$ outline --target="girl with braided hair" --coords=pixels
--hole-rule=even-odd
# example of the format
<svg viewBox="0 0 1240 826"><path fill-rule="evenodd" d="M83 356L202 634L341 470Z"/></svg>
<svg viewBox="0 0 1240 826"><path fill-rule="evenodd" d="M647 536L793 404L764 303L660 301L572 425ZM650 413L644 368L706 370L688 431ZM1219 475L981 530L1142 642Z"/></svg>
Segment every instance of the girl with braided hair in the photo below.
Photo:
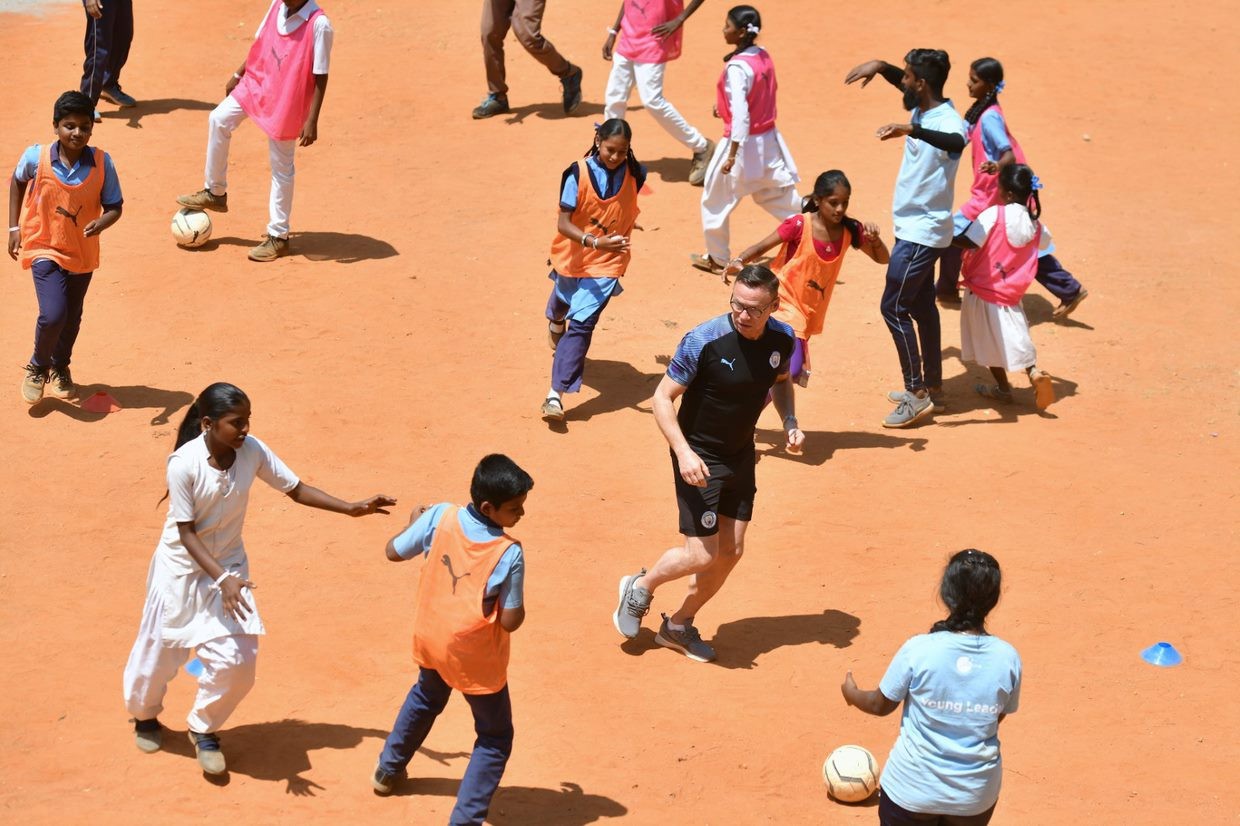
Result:
<svg viewBox="0 0 1240 826"><path fill-rule="evenodd" d="M1002 761L997 733L1000 722L1018 708L1022 667L1014 646L988 633L984 621L1000 597L1001 574L998 562L989 553L969 548L952 555L942 575L939 595L950 614L933 625L928 633L912 637L899 649L877 689L862 691L848 671L841 689L847 703L875 716L886 716L904 703L900 731L884 769L878 815L882 826L935 823L945 826L985 826L994 814L1002 779Z"/></svg>
<svg viewBox="0 0 1240 826"><path fill-rule="evenodd" d="M1013 163L1026 163L1025 155L1010 132L997 98L1004 88L1004 72L1002 64L994 58L984 57L972 62L966 87L974 102L964 115L969 135L974 175L970 198L955 215L955 234L959 235L987 207L1000 203L996 176L1000 169ZM1061 301L1052 314L1056 320L1066 318L1088 296L1087 290L1058 262L1052 246L1039 253L1036 280ZM956 249L950 249L941 256L936 295L941 303L958 304L960 299L957 287L961 264L961 253Z"/></svg>

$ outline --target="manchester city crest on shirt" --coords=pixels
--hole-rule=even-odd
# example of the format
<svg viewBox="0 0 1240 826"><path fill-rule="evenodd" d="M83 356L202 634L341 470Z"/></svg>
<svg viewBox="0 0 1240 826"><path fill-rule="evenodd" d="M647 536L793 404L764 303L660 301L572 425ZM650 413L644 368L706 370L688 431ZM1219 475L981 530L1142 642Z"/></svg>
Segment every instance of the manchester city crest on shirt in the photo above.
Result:
<svg viewBox="0 0 1240 826"><path fill-rule="evenodd" d="M773 351L769 358L769 363L772 368L778 368L781 361L781 357L778 351Z"/></svg>

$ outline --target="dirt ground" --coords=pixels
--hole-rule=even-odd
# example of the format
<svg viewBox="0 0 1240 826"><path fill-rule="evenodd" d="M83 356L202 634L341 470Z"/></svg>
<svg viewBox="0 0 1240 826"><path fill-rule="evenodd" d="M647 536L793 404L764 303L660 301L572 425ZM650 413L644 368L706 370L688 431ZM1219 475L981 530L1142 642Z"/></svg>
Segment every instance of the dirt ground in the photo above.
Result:
<svg viewBox="0 0 1240 826"><path fill-rule="evenodd" d="M682 333L725 308L725 288L685 264L703 242L685 151L634 107L635 153L652 171L625 295L608 308L565 428L549 429L537 415L550 370L542 314L559 172L588 147L608 74L599 52L616 0L550 3L543 31L585 71L585 103L575 118L560 115L558 83L509 39L512 115L474 123L468 113L484 94L476 2L327 3L338 34L318 145L299 152L292 256L264 267L244 260L266 224L266 140L248 123L234 137L229 214L215 217L215 239L199 253L176 249L167 232L176 194L200 188L207 118L265 8L260 0L142 3L124 86L145 104L123 113L106 104L93 142L113 154L125 193L125 217L106 234L73 366L87 392L105 388L124 408L105 417L50 399L28 409L17 393L36 309L28 274L9 263L0 327L9 378L0 483L0 816L9 823L186 821L445 822L473 737L466 704L454 700L413 763L406 795L377 799L367 777L410 681L410 605L419 566L391 567L381 549L418 502L465 501L472 464L486 451L510 452L537 480L517 534L527 546L529 622L514 638L511 679L518 743L491 812L493 824L873 823L875 810L829 802L819 768L835 745L859 742L885 760L899 725L846 708L838 689L846 669L872 688L900 643L938 618L936 582L948 553L970 545L994 552L1005 569L1005 594L990 628L1019 648L1026 669L1022 708L1001 727L1006 774L994 824L1237 822L1240 720L1225 673L1236 673L1237 383L1235 242L1237 22L1235 3L1049 2L978 20L965 2L877 3L853 10L805 0L765 2L762 38L780 72L779 122L807 185L824 168L843 167L854 184L851 213L890 230L890 199L901 146L873 138L876 127L902 117L898 95L880 82L863 90L841 83L851 65L918 46L945 47L956 62L947 89L961 107L968 61L989 53L1007 67L1006 113L1040 177L1060 257L1091 292L1069 323L1051 322L1052 299L1036 285L1024 301L1042 362L1063 399L1042 416L1017 376L1018 405L995 409L971 392L976 377L959 362L958 313L943 314L949 412L910 432L879 428L899 367L878 309L883 270L856 253L847 261L798 411L809 438L803 458L782 454L773 412L760 423L759 499L744 563L698 622L720 651L717 665L700 666L654 646L651 631L624 646L609 622L617 580L678 541L669 462L647 401ZM147 565L161 526L164 461L192 394L223 378L252 395L255 431L309 482L351 499L381 491L400 497L399 514L356 521L299 508L268 489L253 495L246 537L267 625L258 684L223 733L230 781L213 786L199 773L183 735L193 679L174 680L163 719L174 730L161 754L137 752L121 699L119 677L140 616ZM73 4L0 17L2 162L51 137L50 105L80 74L82 14ZM709 3L688 23L684 58L669 67L666 92L691 122L717 137L711 114L725 4ZM774 228L770 216L745 203L732 220L738 250ZM1175 643L1186 662L1173 670L1146 665L1138 652L1160 639ZM680 599L673 585L656 598L655 613Z"/></svg>

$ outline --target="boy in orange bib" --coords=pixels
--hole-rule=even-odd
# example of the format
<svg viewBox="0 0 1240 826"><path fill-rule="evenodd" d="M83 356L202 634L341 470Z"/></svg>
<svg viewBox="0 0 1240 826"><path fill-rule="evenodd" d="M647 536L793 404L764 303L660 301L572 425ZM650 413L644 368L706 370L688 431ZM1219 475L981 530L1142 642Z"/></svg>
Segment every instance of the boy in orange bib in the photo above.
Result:
<svg viewBox="0 0 1240 826"><path fill-rule="evenodd" d="M106 152L88 147L93 128L93 104L89 98L77 91L62 93L54 105L53 124L57 141L49 145L33 145L23 153L10 182L8 250L10 257L32 272L40 313L36 323L34 347L21 388L23 399L31 405L41 400L49 382L52 397L70 399L76 392L69 367L80 326L85 296L99 261L99 234L120 219L123 200L116 172Z"/></svg>
<svg viewBox="0 0 1240 826"><path fill-rule="evenodd" d="M524 565L522 547L504 531L520 521L533 479L507 456L492 453L479 461L471 485L471 505L462 509L447 503L416 509L409 526L387 544L386 555L392 562L426 556L418 586L414 618L413 654L420 676L406 698L373 773L373 789L382 796L391 793L455 689L464 693L473 713L477 737L449 823L482 825L512 749L513 729L507 675L510 635L524 622L523 589Z"/></svg>

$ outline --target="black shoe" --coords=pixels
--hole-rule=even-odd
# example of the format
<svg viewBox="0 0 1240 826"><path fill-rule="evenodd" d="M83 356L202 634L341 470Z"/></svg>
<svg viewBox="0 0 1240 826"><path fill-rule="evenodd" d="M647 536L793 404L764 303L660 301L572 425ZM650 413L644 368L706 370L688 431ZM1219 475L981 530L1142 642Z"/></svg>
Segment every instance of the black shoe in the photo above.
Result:
<svg viewBox="0 0 1240 826"><path fill-rule="evenodd" d="M489 94L487 98L478 106L472 112L473 119L483 119L492 117L497 115L509 113L510 109L506 97L494 94Z"/></svg>
<svg viewBox="0 0 1240 826"><path fill-rule="evenodd" d="M580 105L582 101L581 87L583 72L579 66L573 66L568 74L561 79L563 94L563 106L565 114L572 114Z"/></svg>
<svg viewBox="0 0 1240 826"><path fill-rule="evenodd" d="M375 793L379 795L384 796L391 794L396 784L405 779L407 773L403 770L395 773L388 773L384 772L380 765L376 764L372 778L372 786Z"/></svg>

